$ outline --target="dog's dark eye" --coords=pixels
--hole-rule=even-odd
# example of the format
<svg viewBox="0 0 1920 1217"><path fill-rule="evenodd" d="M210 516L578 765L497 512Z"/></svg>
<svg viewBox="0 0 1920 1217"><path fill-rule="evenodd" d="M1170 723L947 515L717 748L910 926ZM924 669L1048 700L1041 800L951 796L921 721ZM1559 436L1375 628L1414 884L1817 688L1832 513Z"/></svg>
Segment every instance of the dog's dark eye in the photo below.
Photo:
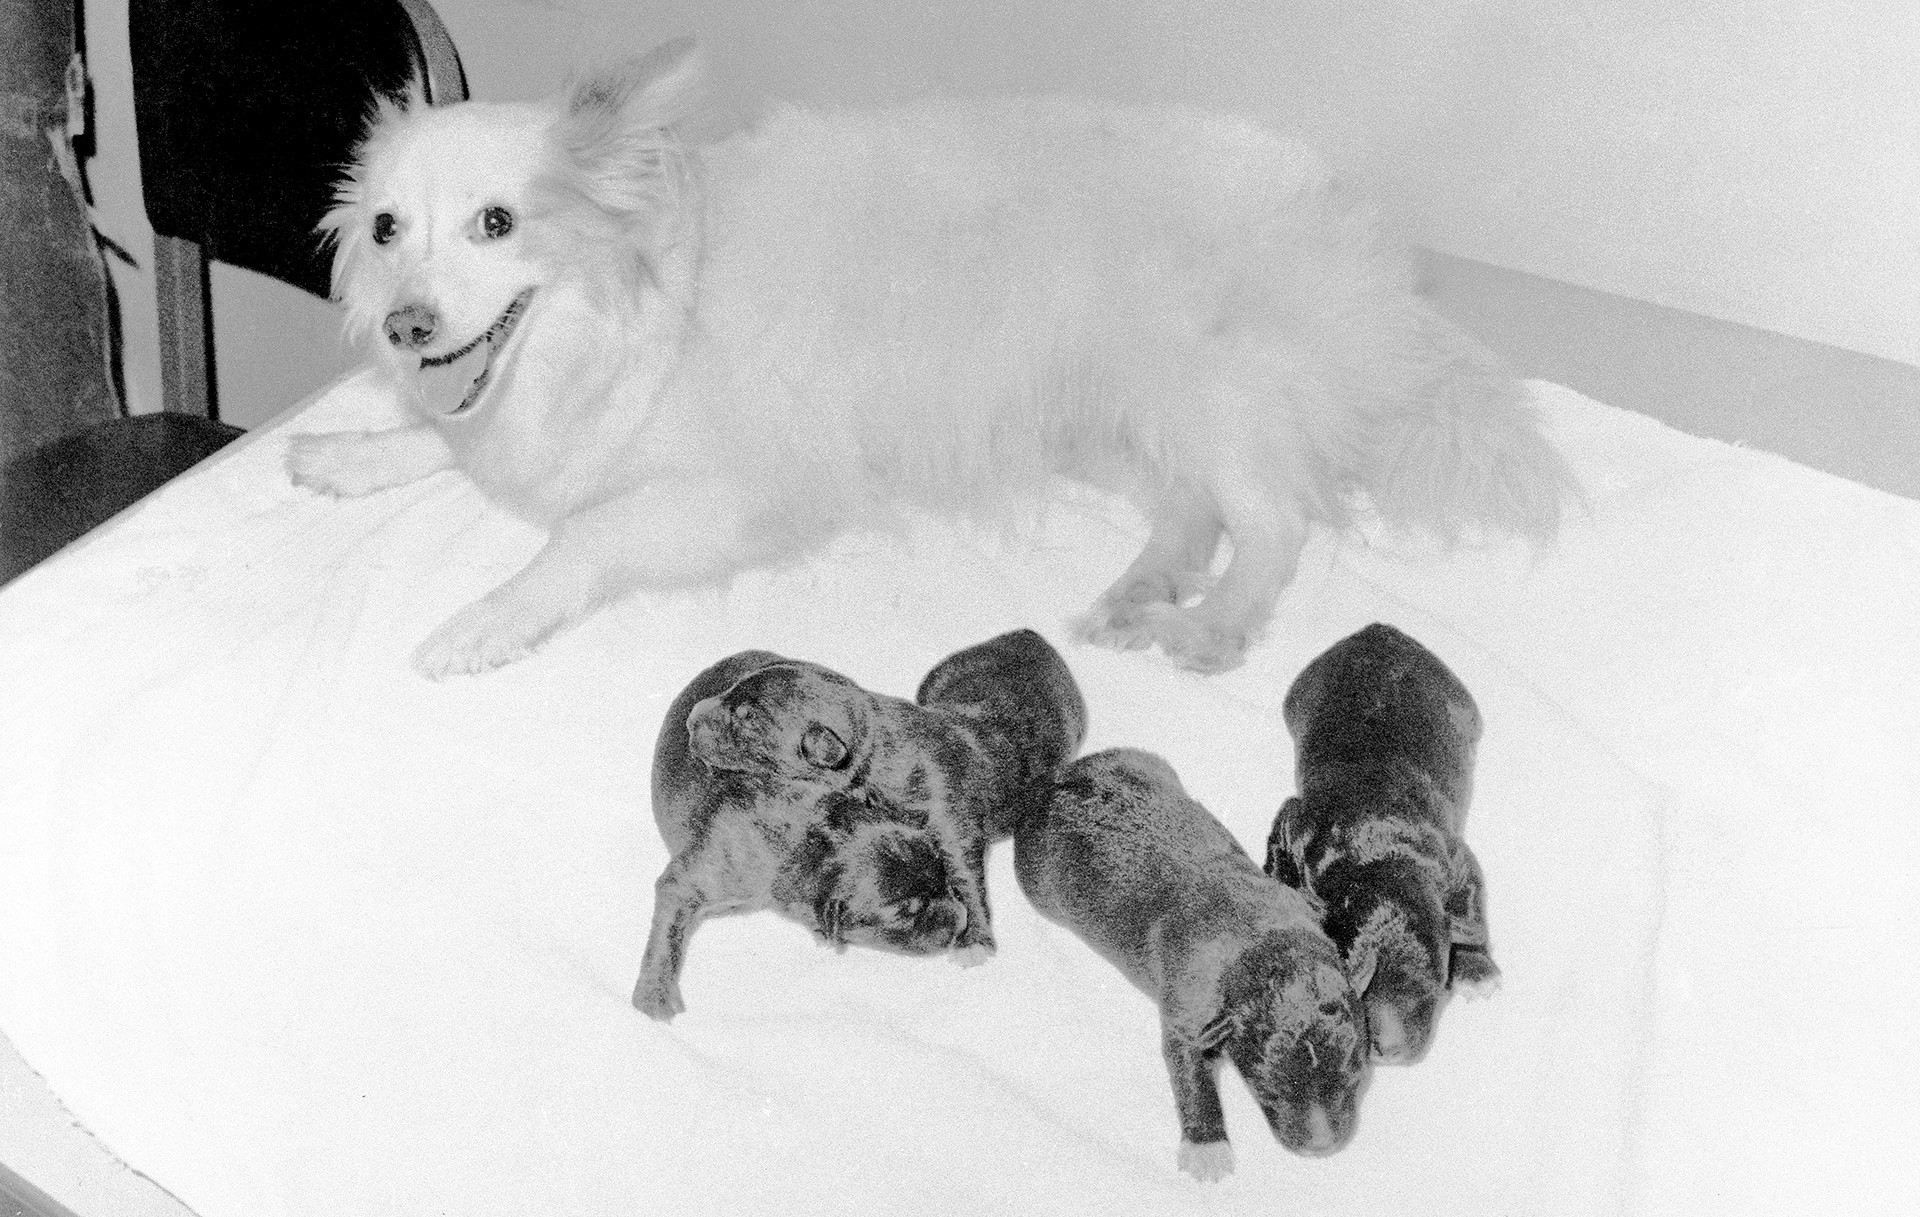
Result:
<svg viewBox="0 0 1920 1217"><path fill-rule="evenodd" d="M392 241L397 234L397 220L391 212L380 212L373 218L372 235L375 244L384 245Z"/></svg>
<svg viewBox="0 0 1920 1217"><path fill-rule="evenodd" d="M801 740L800 751L803 759L812 766L823 769L836 769L845 764L849 755L848 747L832 730L819 723L809 725Z"/></svg>
<svg viewBox="0 0 1920 1217"><path fill-rule="evenodd" d="M491 240L506 237L514 228L514 217L508 209L498 206L489 206L483 210L480 217L482 232L486 238Z"/></svg>

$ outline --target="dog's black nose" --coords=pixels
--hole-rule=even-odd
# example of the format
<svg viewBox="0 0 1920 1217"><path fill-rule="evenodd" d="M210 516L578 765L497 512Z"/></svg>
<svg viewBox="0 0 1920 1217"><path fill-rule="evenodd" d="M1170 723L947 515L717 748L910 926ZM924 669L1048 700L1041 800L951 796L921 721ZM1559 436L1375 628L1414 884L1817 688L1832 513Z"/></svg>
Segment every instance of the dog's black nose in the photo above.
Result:
<svg viewBox="0 0 1920 1217"><path fill-rule="evenodd" d="M392 312L385 318L385 331L389 341L393 346L410 349L418 349L425 346L432 340L437 324L437 318L432 310L423 305L411 304Z"/></svg>

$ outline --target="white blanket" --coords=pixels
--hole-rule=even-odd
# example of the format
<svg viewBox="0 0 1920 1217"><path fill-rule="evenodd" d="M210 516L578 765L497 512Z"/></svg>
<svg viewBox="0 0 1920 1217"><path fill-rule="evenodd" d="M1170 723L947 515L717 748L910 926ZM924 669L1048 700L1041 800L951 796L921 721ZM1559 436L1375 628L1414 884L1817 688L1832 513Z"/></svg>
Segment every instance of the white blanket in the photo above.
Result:
<svg viewBox="0 0 1920 1217"><path fill-rule="evenodd" d="M539 534L493 510L455 473L355 502L328 501L287 485L280 466L288 431L378 424L388 407L351 378L0 596L0 1029L106 1145L207 1217L684 1213L1491 1214L1920 1213L1915 920L1920 898L1920 505L1664 427L1545 384L1535 387L1592 503L1545 558L1504 550L1432 558L1317 537L1263 644L1242 670L1211 679L1070 643L1063 622L1126 563L1143 530L1126 510L1069 494L1034 537L1010 541L923 522L901 538L854 538L800 569L744 579L727 594L635 598L498 674L432 685L406 665L414 642L533 553ZM812 659L902 696L947 652L1024 624L1061 644L1092 708L1092 748L1127 743L1162 752L1257 858L1293 770L1279 705L1291 679L1322 647L1371 620L1392 621L1441 654L1474 692L1487 722L1467 834L1487 873L1499 995L1450 1007L1425 1063L1376 1072L1353 1144L1329 1160L1298 1159L1279 1148L1229 1069L1222 1084L1239 1171L1215 1187L1176 1172L1177 1127L1150 1002L1019 893L1005 844L990 859L999 955L982 968L817 947L801 928L766 914L708 922L693 939L681 1018L658 1026L628 1007L664 849L647 810L650 751L663 707L698 668L746 646Z"/></svg>

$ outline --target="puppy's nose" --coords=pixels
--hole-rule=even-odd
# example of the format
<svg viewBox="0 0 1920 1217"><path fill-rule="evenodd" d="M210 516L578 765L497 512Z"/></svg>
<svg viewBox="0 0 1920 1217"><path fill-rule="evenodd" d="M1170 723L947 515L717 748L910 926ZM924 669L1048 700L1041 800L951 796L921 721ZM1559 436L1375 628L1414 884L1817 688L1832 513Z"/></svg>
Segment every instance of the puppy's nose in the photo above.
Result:
<svg viewBox="0 0 1920 1217"><path fill-rule="evenodd" d="M425 346L432 340L437 326L437 317L430 308L419 304L410 304L390 313L385 320L385 332L390 343L396 347L416 350Z"/></svg>

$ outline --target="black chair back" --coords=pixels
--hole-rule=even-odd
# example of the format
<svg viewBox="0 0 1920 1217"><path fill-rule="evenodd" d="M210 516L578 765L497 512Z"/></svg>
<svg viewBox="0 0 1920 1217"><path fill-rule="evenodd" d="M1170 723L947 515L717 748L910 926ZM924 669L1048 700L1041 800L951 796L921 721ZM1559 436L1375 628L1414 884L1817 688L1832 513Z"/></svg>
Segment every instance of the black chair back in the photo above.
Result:
<svg viewBox="0 0 1920 1217"><path fill-rule="evenodd" d="M329 262L315 233L377 93L397 93L416 75L426 82L431 101L464 99L464 73L431 8L399 0L132 0L130 26L136 117L145 207L156 234L195 242L210 258L254 270L327 298ZM428 46L435 28L452 64L431 62Z"/></svg>

